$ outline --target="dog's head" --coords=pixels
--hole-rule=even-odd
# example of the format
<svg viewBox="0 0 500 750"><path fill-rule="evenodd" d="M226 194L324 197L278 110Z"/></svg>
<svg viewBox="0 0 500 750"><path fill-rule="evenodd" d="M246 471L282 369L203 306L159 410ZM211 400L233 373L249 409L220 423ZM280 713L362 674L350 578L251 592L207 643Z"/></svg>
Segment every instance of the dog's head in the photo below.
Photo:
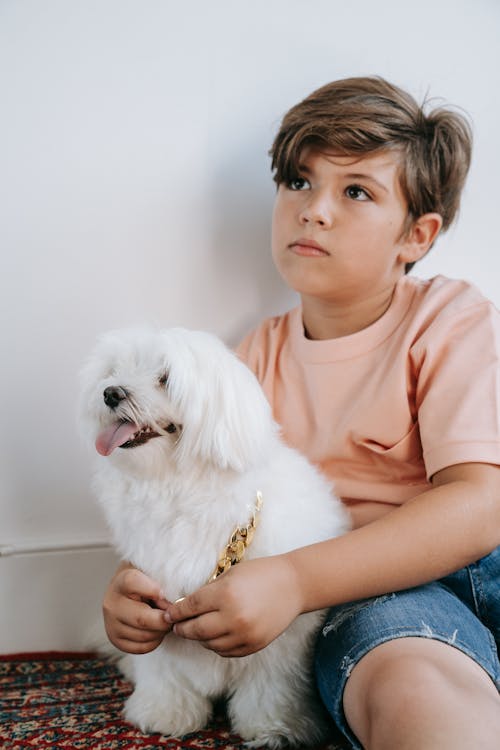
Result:
<svg viewBox="0 0 500 750"><path fill-rule="evenodd" d="M123 469L146 475L161 473L174 463L180 470L188 470L194 466L209 465L218 469L243 471L266 455L269 443L276 431L268 404L254 375L221 341L211 334L175 328L160 331L129 329L111 332L102 336L82 373L82 390L80 416L84 432L100 454L109 458Z"/></svg>

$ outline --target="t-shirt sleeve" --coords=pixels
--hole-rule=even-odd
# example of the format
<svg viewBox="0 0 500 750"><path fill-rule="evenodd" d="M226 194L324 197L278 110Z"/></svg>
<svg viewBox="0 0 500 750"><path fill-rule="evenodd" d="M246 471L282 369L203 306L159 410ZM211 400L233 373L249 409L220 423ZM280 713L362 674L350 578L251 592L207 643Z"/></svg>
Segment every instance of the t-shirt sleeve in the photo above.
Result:
<svg viewBox="0 0 500 750"><path fill-rule="evenodd" d="M267 318L245 337L236 348L236 353L239 357L254 373L262 386L270 370L274 372L275 364L283 341L286 337L287 323L287 315Z"/></svg>
<svg viewBox="0 0 500 750"><path fill-rule="evenodd" d="M235 348L235 352L240 359L248 365L250 358L250 353L252 349L252 342L255 336L256 331L252 331L243 338Z"/></svg>
<svg viewBox="0 0 500 750"><path fill-rule="evenodd" d="M419 426L426 472L429 479L438 471L452 465L469 462L500 464L500 411L499 372L500 354L500 315L491 303L485 301L462 309L453 308L442 312L433 322L412 348L413 363L418 372L416 398Z"/></svg>
<svg viewBox="0 0 500 750"><path fill-rule="evenodd" d="M237 355L254 373L259 380L259 365L261 358L261 347L259 344L261 337L259 327L245 336L235 349Z"/></svg>

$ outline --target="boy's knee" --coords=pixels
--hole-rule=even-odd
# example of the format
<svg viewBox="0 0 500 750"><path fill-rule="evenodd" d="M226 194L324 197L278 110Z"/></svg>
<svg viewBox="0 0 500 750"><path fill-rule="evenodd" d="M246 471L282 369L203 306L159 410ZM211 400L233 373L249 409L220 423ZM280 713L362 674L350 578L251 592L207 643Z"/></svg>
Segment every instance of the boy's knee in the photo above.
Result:
<svg viewBox="0 0 500 750"><path fill-rule="evenodd" d="M474 692L495 692L493 684L485 672L465 654L444 643L427 639L403 638L377 647L363 658L353 670L345 688L343 701L346 718L353 731L361 738L371 737L377 726L393 726L403 718L408 725L418 725L424 716L427 720L435 713L441 715L446 712L446 703L455 707L471 705L470 698Z"/></svg>
<svg viewBox="0 0 500 750"><path fill-rule="evenodd" d="M380 718L384 716L389 718L394 714L413 709L417 704L422 706L422 699L427 699L437 686L441 677L434 664L405 648L401 648L399 643L393 642L378 647L364 657L353 670L347 683L344 695L344 709L350 725L352 716L362 717L369 721L375 717Z"/></svg>
<svg viewBox="0 0 500 750"><path fill-rule="evenodd" d="M411 653L397 653L384 655L376 661L375 665L365 667L365 674L360 676L359 689L366 707L376 716L393 710L397 712L404 710L410 710L417 705L421 705L441 691L446 680L441 670L433 661Z"/></svg>

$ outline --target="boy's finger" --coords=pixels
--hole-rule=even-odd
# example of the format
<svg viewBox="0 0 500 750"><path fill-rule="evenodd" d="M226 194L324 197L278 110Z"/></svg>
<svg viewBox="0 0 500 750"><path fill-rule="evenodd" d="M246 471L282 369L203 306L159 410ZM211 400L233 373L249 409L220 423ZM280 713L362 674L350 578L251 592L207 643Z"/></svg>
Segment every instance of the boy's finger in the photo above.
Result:
<svg viewBox="0 0 500 750"><path fill-rule="evenodd" d="M139 642L135 640L129 640L125 638L121 638L117 640L116 645L119 649L127 653L134 654L143 654L151 652L159 646L161 642L161 639L155 639L151 641L143 642Z"/></svg>
<svg viewBox="0 0 500 750"><path fill-rule="evenodd" d="M136 598L158 600L162 600L162 593L159 585L141 571L131 568L123 571L119 579L118 585L118 589L120 593L131 598Z"/></svg>
<svg viewBox="0 0 500 750"><path fill-rule="evenodd" d="M210 612L202 616L184 620L173 626L174 633L182 638L204 642L219 639L228 635L226 625L222 620L218 612Z"/></svg>
<svg viewBox="0 0 500 750"><path fill-rule="evenodd" d="M231 637L224 636L210 641L202 642L202 645L206 648L215 652L221 656L226 657L239 657L251 653L251 650L248 645L237 642Z"/></svg>
<svg viewBox="0 0 500 750"><path fill-rule="evenodd" d="M164 618L167 623L175 623L201 615L216 609L212 602L211 592L215 587L206 586L199 590L170 604L164 613Z"/></svg>
<svg viewBox="0 0 500 750"><path fill-rule="evenodd" d="M154 604L155 607L161 610L165 610L170 606L171 602L164 598L158 598L160 599L151 600Z"/></svg>
<svg viewBox="0 0 500 750"><path fill-rule="evenodd" d="M127 623L120 623L119 630L117 635L120 639L138 643L158 642L168 631L168 625L164 622L164 627L160 629L156 628L152 629L137 628Z"/></svg>
<svg viewBox="0 0 500 750"><path fill-rule="evenodd" d="M119 618L122 623L136 629L145 631L166 632L169 628L169 623L164 619L163 609L154 609L145 603L137 604L132 604L124 608Z"/></svg>

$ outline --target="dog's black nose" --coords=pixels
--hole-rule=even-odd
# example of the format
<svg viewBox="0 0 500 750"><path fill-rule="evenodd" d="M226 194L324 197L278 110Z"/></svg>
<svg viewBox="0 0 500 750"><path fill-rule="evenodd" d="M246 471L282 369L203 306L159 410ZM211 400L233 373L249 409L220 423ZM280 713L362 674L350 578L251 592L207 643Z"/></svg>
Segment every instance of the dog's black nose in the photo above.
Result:
<svg viewBox="0 0 500 750"><path fill-rule="evenodd" d="M127 393L123 387L119 386L111 386L104 389L103 396L105 404L112 409L115 409L121 401L127 398Z"/></svg>

